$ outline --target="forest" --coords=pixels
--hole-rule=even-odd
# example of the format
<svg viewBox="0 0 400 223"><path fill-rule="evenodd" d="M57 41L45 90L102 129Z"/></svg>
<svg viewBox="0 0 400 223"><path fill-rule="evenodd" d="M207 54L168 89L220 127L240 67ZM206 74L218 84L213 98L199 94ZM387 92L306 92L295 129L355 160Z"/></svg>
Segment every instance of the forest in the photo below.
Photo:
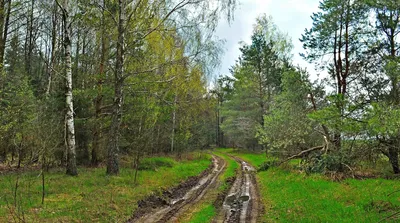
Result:
<svg viewBox="0 0 400 223"><path fill-rule="evenodd" d="M224 52L224 41L215 34L220 21L232 22L243 1L237 0L0 0L0 222L314 222L398 222L400 218L400 0L321 0L317 11L310 15L313 23L300 36L292 37L274 23L274 18L265 14L258 15L253 24L250 42L240 41L239 56L226 74L217 74ZM304 48L300 57L317 68L315 72L294 63L292 38L298 38Z"/></svg>

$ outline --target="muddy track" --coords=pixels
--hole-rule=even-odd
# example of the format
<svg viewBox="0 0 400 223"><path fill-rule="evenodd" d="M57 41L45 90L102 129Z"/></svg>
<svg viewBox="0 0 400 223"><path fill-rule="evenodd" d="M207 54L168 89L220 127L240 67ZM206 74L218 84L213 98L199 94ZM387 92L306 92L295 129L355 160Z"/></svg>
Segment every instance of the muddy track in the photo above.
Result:
<svg viewBox="0 0 400 223"><path fill-rule="evenodd" d="M261 206L259 200L259 193L255 177L256 169L250 165L246 162L236 157L230 156L237 161L241 165L241 169L238 173L235 181L224 201L223 206L217 218L213 222L219 222L236 223L238 222L243 223L245 222L254 223L258 222L260 210Z"/></svg>
<svg viewBox="0 0 400 223"><path fill-rule="evenodd" d="M212 170L200 178L193 187L192 187L186 192L181 196L170 200L166 205L154 209L149 213L147 213L139 218L135 218L128 221L129 222L135 222L152 223L156 222L160 223L169 222L177 222L178 217L183 213L188 210L193 205L200 201L209 189L215 187L217 184L218 176L224 171L226 163L222 158L213 155L213 166Z"/></svg>

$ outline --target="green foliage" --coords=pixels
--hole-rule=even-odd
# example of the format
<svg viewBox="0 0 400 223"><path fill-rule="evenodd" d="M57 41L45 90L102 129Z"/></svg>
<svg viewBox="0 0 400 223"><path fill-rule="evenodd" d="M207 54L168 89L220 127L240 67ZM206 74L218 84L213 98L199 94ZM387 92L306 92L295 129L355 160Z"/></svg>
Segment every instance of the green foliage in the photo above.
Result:
<svg viewBox="0 0 400 223"><path fill-rule="evenodd" d="M291 46L290 42L287 37L278 30L271 20L264 15L257 18L251 39L252 41L250 45L243 44L240 49L242 54L237 63L231 70L234 80L232 86L226 94L228 96L222 107L222 113L223 121L221 127L225 135L230 139L230 144L245 148L260 148L256 138L257 128L265 125L264 115L269 109L273 101L273 96L281 91L281 77ZM228 82L225 86L231 86Z"/></svg>
<svg viewBox="0 0 400 223"><path fill-rule="evenodd" d="M355 134L359 133L363 127L363 123L359 121L361 121L360 112L365 108L356 103L352 103L348 100L344 98L342 94L332 95L327 97L327 106L314 112L309 115L310 118L326 126L335 131L344 133Z"/></svg>
<svg viewBox="0 0 400 223"><path fill-rule="evenodd" d="M372 136L376 136L391 137L398 135L400 126L400 109L396 108L389 104L383 103L373 103L371 108L367 110L367 112L365 115L366 125L366 129L368 133Z"/></svg>
<svg viewBox="0 0 400 223"><path fill-rule="evenodd" d="M267 171L269 169L277 166L279 162L276 160L269 160L267 161L266 161L260 165L259 165L257 170L260 171Z"/></svg>
<svg viewBox="0 0 400 223"><path fill-rule="evenodd" d="M34 103L38 100L34 97L34 92L28 76L23 68L22 58L22 49L19 45L18 36L15 35L11 40L10 45L11 48L6 52L8 56L6 62L8 66L1 70L0 84L0 136L1 134L0 149L1 153L6 155L10 150L14 159L18 155L18 160L22 161L29 148L34 142L35 138L30 136L34 134L34 122L37 118L35 113L38 106Z"/></svg>
<svg viewBox="0 0 400 223"><path fill-rule="evenodd" d="M318 139L313 131L317 128L317 124L307 117L312 109L310 103L311 101L309 97L312 92L311 85L308 80L308 76L306 72L292 68L288 68L282 75L282 92L276 96L274 101L271 105L270 110L264 117L265 127L258 130L258 137L261 143L267 144L271 152L277 155L283 155L290 154L294 151L311 146L318 142Z"/></svg>
<svg viewBox="0 0 400 223"><path fill-rule="evenodd" d="M305 172L309 174L312 173L317 173L340 172L346 172L351 171L353 170L347 168L352 164L350 163L352 163L349 157L340 152L334 152L326 154L323 154L316 152L308 156L307 157L306 159L302 160L301 167Z"/></svg>

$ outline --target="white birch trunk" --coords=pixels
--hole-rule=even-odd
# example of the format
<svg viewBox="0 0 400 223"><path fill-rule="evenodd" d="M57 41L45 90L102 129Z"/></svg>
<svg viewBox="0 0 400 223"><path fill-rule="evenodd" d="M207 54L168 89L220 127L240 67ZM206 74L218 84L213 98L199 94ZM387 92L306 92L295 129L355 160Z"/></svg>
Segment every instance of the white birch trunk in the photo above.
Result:
<svg viewBox="0 0 400 223"><path fill-rule="evenodd" d="M69 0L64 0L62 7L63 20L64 26L63 25L64 39L65 61L65 77L66 89L65 95L66 99L65 120L66 141L67 157L67 163L66 174L74 176L78 174L77 170L76 161L76 151L75 149L76 145L75 140L74 117L73 99L72 88L72 72L71 49L71 26L68 9Z"/></svg>

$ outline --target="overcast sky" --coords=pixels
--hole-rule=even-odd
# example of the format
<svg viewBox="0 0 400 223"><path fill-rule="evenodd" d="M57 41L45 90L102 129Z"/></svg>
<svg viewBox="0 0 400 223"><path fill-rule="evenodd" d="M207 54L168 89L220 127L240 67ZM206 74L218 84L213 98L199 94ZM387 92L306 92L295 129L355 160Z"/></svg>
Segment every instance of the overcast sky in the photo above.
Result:
<svg viewBox="0 0 400 223"><path fill-rule="evenodd" d="M274 22L282 32L288 33L294 45L293 54L293 61L295 65L299 64L302 68L306 66L313 79L316 78L316 73L313 66L304 61L299 55L303 50L302 45L299 39L305 28L311 28L312 24L311 16L313 12L317 12L318 10L319 0L239 0L240 4L235 11L235 20L229 25L226 21L222 19L217 29L217 36L226 40L225 47L225 53L222 58L220 70L219 70L218 74L228 74L231 66L235 64L235 62L240 54L239 47L239 42L242 41L249 43L252 32L252 28L256 18L260 15L264 13L273 17Z"/></svg>

